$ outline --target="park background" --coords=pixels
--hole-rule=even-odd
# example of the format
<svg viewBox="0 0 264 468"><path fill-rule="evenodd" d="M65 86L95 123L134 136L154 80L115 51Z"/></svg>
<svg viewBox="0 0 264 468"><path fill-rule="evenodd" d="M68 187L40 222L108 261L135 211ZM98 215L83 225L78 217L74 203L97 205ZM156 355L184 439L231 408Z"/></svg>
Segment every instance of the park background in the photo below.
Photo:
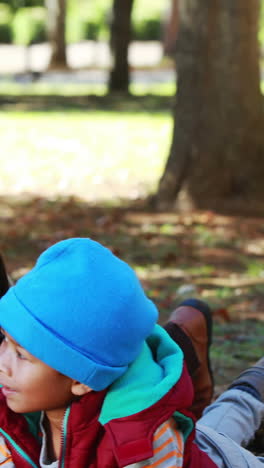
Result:
<svg viewBox="0 0 264 468"><path fill-rule="evenodd" d="M32 267L39 253L56 241L73 236L88 236L102 242L134 267L149 295L159 307L162 324L180 300L190 296L200 297L211 305L215 320L212 356L218 394L245 365L252 363L263 354L264 334L264 254L263 171L264 153L262 143L264 132L263 121L259 116L263 110L262 83L261 75L264 44L264 16L261 7L257 20L257 33L253 28L259 1L253 0L249 6L246 1L223 2L219 12L214 1L179 0L177 21L170 24L172 2L161 0L96 0L46 0L8 0L0 3L0 124L1 131L0 177L0 249L4 256L10 276L15 281ZM205 168L197 184L195 177L185 191L160 199L161 180L169 154L175 158L182 153L176 144L186 132L188 142L192 141L184 123L191 117L202 122L195 134L197 149L203 138L211 142L209 148L202 145L201 154L209 153L219 164L210 168L201 157L187 164ZM233 151L232 192L222 185L226 174L226 156L238 128L243 130L243 142L256 131L259 124L257 159L254 155L255 139ZM258 41L258 70L252 70L247 46L255 33ZM252 96L252 89L255 97L228 122L234 106L224 107L236 93L237 104ZM247 177L257 189L239 190L241 183L233 176L242 173L245 187ZM186 67L182 58L187 48L193 56ZM243 118L251 113L254 125L243 126ZM178 178L177 164L170 169L170 179ZM193 186L204 187L207 194L202 204L204 192L190 191ZM214 32L212 52L204 51ZM234 56L227 57L230 50L235 50L238 58L233 68ZM215 128L225 127L225 132L218 135ZM223 141L220 157L215 149L221 146ZM258 105L258 120L254 113ZM211 100L207 99L213 86ZM200 109L209 111L203 116Z"/></svg>

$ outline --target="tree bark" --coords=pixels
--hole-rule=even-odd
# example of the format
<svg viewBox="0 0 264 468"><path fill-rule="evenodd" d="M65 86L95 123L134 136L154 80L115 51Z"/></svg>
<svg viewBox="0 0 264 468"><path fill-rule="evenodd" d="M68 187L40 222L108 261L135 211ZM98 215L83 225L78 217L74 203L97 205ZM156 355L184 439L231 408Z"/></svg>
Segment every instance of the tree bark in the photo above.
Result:
<svg viewBox="0 0 264 468"><path fill-rule="evenodd" d="M66 0L45 0L45 4L47 9L47 27L48 37L51 47L51 56L49 68L63 68L67 67L66 51L65 28L66 4Z"/></svg>
<svg viewBox="0 0 264 468"><path fill-rule="evenodd" d="M179 207L225 210L243 206L247 210L259 204L263 206L264 198L263 182L264 166L264 122L262 96L260 91L259 48L257 37L259 12L259 0L179 0L180 16L180 25L176 51L176 58L178 77L178 87L174 110L174 129L169 158L159 185L156 200L158 208L169 208L176 202Z"/></svg>
<svg viewBox="0 0 264 468"><path fill-rule="evenodd" d="M111 30L111 37L110 41L112 52L113 65L112 70L110 73L109 86L109 92L123 92L127 93L129 89L129 74L128 51L129 45L131 38L131 16L133 4L133 0L113 0L113 6Z"/></svg>
<svg viewBox="0 0 264 468"><path fill-rule="evenodd" d="M176 42L178 34L179 24L179 9L178 0L170 0L170 9L167 20L165 23L165 30L163 44L164 54L170 56L174 56L175 52Z"/></svg>

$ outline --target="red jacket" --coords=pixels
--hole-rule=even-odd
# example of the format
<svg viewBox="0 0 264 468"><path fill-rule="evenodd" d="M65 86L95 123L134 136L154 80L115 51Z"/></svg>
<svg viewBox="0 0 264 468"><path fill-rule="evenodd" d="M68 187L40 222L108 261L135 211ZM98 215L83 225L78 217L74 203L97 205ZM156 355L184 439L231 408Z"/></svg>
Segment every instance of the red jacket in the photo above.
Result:
<svg viewBox="0 0 264 468"><path fill-rule="evenodd" d="M153 437L156 430L165 422L173 417L177 424L177 430L185 439L183 460L181 449L180 460L184 468L217 468L213 461L197 447L194 441L195 433L193 416L188 410L192 403L193 391L191 380L184 364L181 350L169 337L166 332L157 326L153 333L146 341L139 356L129 367L126 373L106 390L99 392L90 392L71 404L65 412L62 430L62 444L60 460L60 468L119 468L151 458L153 454ZM41 440L38 435L40 414L22 415L13 413L6 405L5 400L0 391L0 433L9 449L16 468L38 468L41 444Z"/></svg>
<svg viewBox="0 0 264 468"><path fill-rule="evenodd" d="M63 457L64 468L118 468L150 458L153 454L152 441L154 431L176 411L188 417L190 413L186 410L186 405L190 404L192 397L191 382L185 366L184 366L181 378L171 390L159 401L152 406L134 415L110 421L104 427L99 423L98 419L105 396L107 391L89 393L77 402L72 403L67 423L67 430L65 436L65 451ZM0 430L12 455L15 466L21 468L38 467L41 442L30 432L28 423L23 415L15 414L7 407L3 396L1 394ZM184 456L184 468L216 468L214 462L203 452L197 447L194 441L195 430L193 429L186 442Z"/></svg>

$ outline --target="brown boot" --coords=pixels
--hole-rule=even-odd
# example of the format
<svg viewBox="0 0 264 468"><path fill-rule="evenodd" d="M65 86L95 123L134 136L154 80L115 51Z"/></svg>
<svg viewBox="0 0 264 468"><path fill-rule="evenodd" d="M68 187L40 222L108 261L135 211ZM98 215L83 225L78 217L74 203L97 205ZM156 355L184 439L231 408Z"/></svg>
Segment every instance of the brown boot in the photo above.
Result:
<svg viewBox="0 0 264 468"><path fill-rule="evenodd" d="M204 409L212 401L214 383L210 364L209 353L209 348L211 344L212 334L212 319L211 312L207 304L201 301L194 299L188 299L180 304L172 313L169 318L169 322L164 327L170 335L183 351L188 369L191 376L194 388L194 400L191 409L195 416L199 419Z"/></svg>

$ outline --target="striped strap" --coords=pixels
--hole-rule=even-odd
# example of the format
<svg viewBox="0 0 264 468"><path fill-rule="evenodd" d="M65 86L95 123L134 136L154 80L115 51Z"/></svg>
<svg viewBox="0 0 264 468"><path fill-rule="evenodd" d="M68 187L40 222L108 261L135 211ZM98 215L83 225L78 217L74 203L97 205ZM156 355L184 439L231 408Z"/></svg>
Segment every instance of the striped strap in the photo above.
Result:
<svg viewBox="0 0 264 468"><path fill-rule="evenodd" d="M15 466L12 460L11 454L5 443L4 437L0 436L0 467L4 466L6 468L15 468Z"/></svg>
<svg viewBox="0 0 264 468"><path fill-rule="evenodd" d="M176 423L172 417L171 419L162 424L157 430L154 435L154 439L153 446L154 453L153 457L149 459L129 466L129 468L181 468L183 465L183 461L184 443L182 434L177 428Z"/></svg>

